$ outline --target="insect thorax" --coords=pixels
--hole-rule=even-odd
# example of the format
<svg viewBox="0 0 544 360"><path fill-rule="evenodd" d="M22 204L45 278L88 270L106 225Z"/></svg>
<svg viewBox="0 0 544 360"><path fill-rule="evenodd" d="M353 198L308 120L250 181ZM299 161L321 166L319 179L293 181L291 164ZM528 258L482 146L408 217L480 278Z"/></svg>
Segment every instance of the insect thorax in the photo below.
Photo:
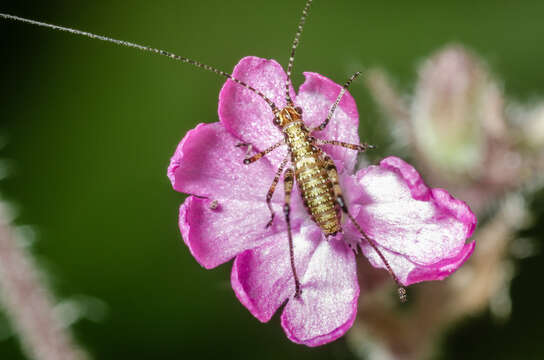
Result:
<svg viewBox="0 0 544 360"><path fill-rule="evenodd" d="M312 218L320 227L323 231L325 235L331 235L341 230L338 211L335 204L332 183L324 166L324 156L322 151L318 147L314 145L310 139L308 130L302 121L300 114L292 107L286 107L280 111L278 116L281 122L282 129L288 146L290 150L292 163L294 167L296 181L300 190L304 204Z"/></svg>

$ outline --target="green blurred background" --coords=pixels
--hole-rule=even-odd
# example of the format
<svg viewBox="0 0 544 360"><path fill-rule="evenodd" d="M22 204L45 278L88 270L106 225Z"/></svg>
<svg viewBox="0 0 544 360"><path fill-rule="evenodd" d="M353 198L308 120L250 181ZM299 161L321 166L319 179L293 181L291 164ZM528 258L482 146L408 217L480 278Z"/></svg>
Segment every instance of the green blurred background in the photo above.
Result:
<svg viewBox="0 0 544 360"><path fill-rule="evenodd" d="M344 339L314 350L287 341L276 317L270 324L261 324L237 301L230 287L228 264L211 271L202 270L183 245L177 227L177 210L184 197L172 190L165 174L170 157L181 137L198 123L217 121L217 96L223 81L218 76L167 59L75 36L2 20L0 24L1 78L0 134L7 143L0 155L11 174L0 182L2 197L18 206L17 224L32 224L36 239L32 249L48 275L51 286L62 300L84 295L101 301L102 320L81 319L73 326L78 339L98 359L179 359L183 358L292 359L353 359ZM316 71L342 83L351 72L379 64L397 77L404 90L412 89L418 63L438 48L452 41L464 43L490 62L493 72L503 80L507 97L529 100L544 95L543 1L318 1L313 6L297 55L295 85L301 85L303 71ZM275 59L285 64L304 1L271 0L134 1L69 1L2 1L0 11L158 47L229 70L246 54ZM544 356L541 341L544 319L540 305L543 293L540 281L542 255L522 261L512 287L513 309L511 320L499 324L485 313L462 323L445 340L440 358L536 359ZM361 81L350 90L358 102L364 139L379 146L392 141ZM23 359L18 342L13 336L0 340L0 359ZM544 219L542 195L532 205L538 219ZM542 238L542 224L527 230L528 235Z"/></svg>

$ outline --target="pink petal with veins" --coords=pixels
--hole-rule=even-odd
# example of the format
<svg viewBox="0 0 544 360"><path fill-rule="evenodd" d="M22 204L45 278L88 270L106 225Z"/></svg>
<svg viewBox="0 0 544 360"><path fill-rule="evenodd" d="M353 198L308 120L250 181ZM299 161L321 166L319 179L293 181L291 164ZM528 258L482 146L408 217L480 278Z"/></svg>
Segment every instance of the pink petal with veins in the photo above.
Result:
<svg viewBox="0 0 544 360"><path fill-rule="evenodd" d="M321 240L312 256L305 272L301 277L302 291L300 298L291 298L287 304L281 317L281 323L289 339L295 342L311 346L318 346L332 341L343 335L352 325L356 316L359 291L357 279L355 255L344 242L336 240L326 241L323 235Z"/></svg>
<svg viewBox="0 0 544 360"><path fill-rule="evenodd" d="M168 175L175 190L198 195L189 197L181 207L179 224L184 240L199 263L206 268L212 268L230 259L242 251L256 247L265 242L267 238L285 229L285 224L276 220L271 228L264 229L270 218L270 214L265 201L265 194L274 177L274 171L267 160L263 159L249 166L243 164L244 151L234 145L238 142L218 123L199 125L187 133L178 146L169 166ZM281 214L283 186L279 185L272 204L276 212Z"/></svg>
<svg viewBox="0 0 544 360"><path fill-rule="evenodd" d="M251 200L262 204L265 193L274 177L275 170L265 157L249 166L243 164L245 153L245 148L235 147L239 142L228 133L220 123L200 124L194 129L189 131L181 141L172 157L168 171L168 175L175 190L182 192L215 199L242 199ZM250 189L258 189L262 191L247 191Z"/></svg>
<svg viewBox="0 0 544 360"><path fill-rule="evenodd" d="M267 103L256 94L231 80L227 80L220 92L218 111L220 121L233 136L241 141L253 144L257 151L261 151L283 139L282 133L273 123L274 115ZM280 110L286 105L285 94L285 83L286 75L282 67L274 60L268 60L252 56L241 59L232 72L234 77L249 84L273 101ZM267 155L267 159L277 168L287 153L286 147L282 147ZM294 99L294 92L291 87L291 95Z"/></svg>
<svg viewBox="0 0 544 360"><path fill-rule="evenodd" d="M205 268L211 269L231 259L238 254L248 249L252 249L259 246L273 238L278 233L285 234L285 225L280 223L265 230L265 226L269 219L269 213L264 201L258 202L229 200L225 201L219 201L217 208L213 209L211 205L212 200L189 196L180 208L179 217L179 225L182 236L186 244L197 261Z"/></svg>
<svg viewBox="0 0 544 360"><path fill-rule="evenodd" d="M390 157L381 161L379 166L371 166L357 173L352 181L346 181L352 210L363 229L377 244L401 282L406 285L419 281L441 279L455 271L470 255L474 247L473 243L466 244L466 240L470 237L476 225L476 218L465 203L452 197L445 190L428 188L413 167L396 157ZM363 251L375 267L385 268L378 254L363 240ZM360 237L351 224L345 227L350 238Z"/></svg>
<svg viewBox="0 0 544 360"><path fill-rule="evenodd" d="M256 249L246 251L236 257L231 274L231 283L237 297L256 318L263 322L267 322L286 299L292 298L295 293L295 283L290 262L289 247L287 233L283 232L274 236L269 242ZM299 276L305 274L308 263L322 240L321 230L311 221L307 221L303 227L293 231L293 239L296 269Z"/></svg>

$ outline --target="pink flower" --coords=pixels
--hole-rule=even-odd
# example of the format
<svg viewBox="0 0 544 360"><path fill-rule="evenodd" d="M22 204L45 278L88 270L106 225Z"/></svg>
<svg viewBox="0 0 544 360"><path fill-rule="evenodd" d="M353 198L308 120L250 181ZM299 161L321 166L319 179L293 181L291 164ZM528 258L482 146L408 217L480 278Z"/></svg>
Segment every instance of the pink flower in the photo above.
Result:
<svg viewBox="0 0 544 360"><path fill-rule="evenodd" d="M368 244L359 240L361 236L344 215L343 224L344 233L328 241L306 212L296 186L292 197L291 210L295 261L302 288L302 296L295 298L295 285L290 265L288 241L285 221L278 215L270 228L265 228L270 216L265 201L266 193L274 177L275 171L287 153L286 147L281 147L251 165L244 165L245 149L234 146L241 142L252 143L258 152L282 139L283 134L272 124L274 117L266 103L253 93L229 80L222 88L219 99L219 122L199 125L187 133L176 149L168 169L168 175L175 190L191 194L180 207L179 224L183 239L196 260L209 270L234 258L231 281L234 292L243 305L260 321L267 322L287 300L280 320L289 340L311 346L318 346L337 339L351 327L356 316L359 293L355 255L347 243L360 243L363 252L373 266L384 268L383 261ZM355 172L357 152L338 147L322 147L335 160L348 208L366 232L376 243L402 284L409 285L420 281L443 279L460 267L473 251L475 242L465 243L475 228L476 218L466 204L450 196L445 190L428 188L413 167L396 157L386 158L377 165ZM291 89L295 105L303 108L303 119L308 127L318 126L325 118L341 87L330 80L316 73L305 73L306 80L297 94ZM276 61L247 56L236 65L232 75L260 90L280 108L285 107L284 90L285 73ZM316 137L358 143L358 113L354 99L347 92L326 130L314 133ZM282 214L283 192L281 181L272 200L276 214Z"/></svg>

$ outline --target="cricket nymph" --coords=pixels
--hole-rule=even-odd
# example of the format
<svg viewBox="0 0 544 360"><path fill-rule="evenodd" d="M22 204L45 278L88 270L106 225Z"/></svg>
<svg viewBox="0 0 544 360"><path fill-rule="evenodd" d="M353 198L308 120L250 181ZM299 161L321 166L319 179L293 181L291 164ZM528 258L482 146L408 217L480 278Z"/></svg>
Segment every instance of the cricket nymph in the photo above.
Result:
<svg viewBox="0 0 544 360"><path fill-rule="evenodd" d="M23 22L34 25L87 37L160 55L214 73L235 83L262 100L268 105L273 115L273 123L284 135L283 139L256 153L252 154L253 145L249 142L236 144L237 147L248 147L243 163L248 166L281 146L288 146L288 155L284 157L276 172L266 195L266 202L271 218L265 226L266 230L272 226L275 216L272 198L282 175L284 184L284 194L283 213L285 220L289 250L290 265L295 287L294 298L300 298L302 291L301 284L297 271L291 223L291 195L295 180L300 190L302 200L312 220L318 225L326 239L335 240L330 238L342 231L341 219L350 221L361 237L348 244L355 253L364 242L368 244L379 257L387 270L399 287L398 292L401 301L406 301L406 291L376 243L365 231L350 212L350 207L343 198L336 166L330 156L319 147L323 145L332 145L359 152L374 148L366 143L358 144L347 143L337 139L327 139L312 137L313 133L325 130L352 81L362 73L355 72L342 87L338 89L336 100L332 102L327 116L318 126L307 128L302 119L302 109L294 106L291 78L295 54L312 0L307 0L292 44L284 83L286 107L279 108L274 101L262 92L268 89L257 89L244 79L195 60L163 50L67 27L59 26L3 13L0 13L0 18ZM209 205L210 210L218 213L221 209L218 200L212 200ZM338 240L343 241L343 237L339 235Z"/></svg>
<svg viewBox="0 0 544 360"><path fill-rule="evenodd" d="M315 144L315 139L309 135L309 131L304 124L301 117L301 109L289 106L278 112L275 122L282 129L291 157L291 162L294 167L294 173L304 204L312 218L318 225L326 236L334 235L341 230L339 210L336 205L334 186L337 182L336 169L333 164Z"/></svg>
<svg viewBox="0 0 544 360"><path fill-rule="evenodd" d="M280 177L284 173L284 181L285 199L283 211L287 225L290 259L295 285L295 298L299 297L301 293L300 281L296 271L290 220L290 205L294 176L299 188L303 202L312 219L320 228L326 237L333 236L342 230L341 223L341 217L344 213L353 224L361 235L361 240L367 242L382 260L391 276L399 286L398 293L401 301L406 301L406 291L395 274L384 256L370 237L365 232L351 214L343 197L341 188L339 184L337 169L333 161L319 146L327 144L338 146L361 152L373 147L365 143L361 144L353 144L335 140L328 140L318 139L312 136L313 131L322 131L328 124L336 108L349 85L360 73L358 71L344 85L325 120L317 127L308 129L302 119L302 111L301 107L295 107L291 99L287 97L287 106L280 110L273 108L274 116L273 122L282 132L284 136L283 140L256 154L243 160L245 164L249 164L261 158L281 145L287 145L289 154L281 163L266 197L267 204L271 214L271 218L266 227L270 227L274 219L274 212L271 205L271 200ZM289 159L293 168L283 171Z"/></svg>
<svg viewBox="0 0 544 360"><path fill-rule="evenodd" d="M283 211L286 223L291 267L295 284L295 298L301 297L301 287L296 268L290 213L291 194L295 179L300 190L302 199L312 219L320 228L325 236L330 237L342 231L341 218L344 214L353 224L361 236L360 241L368 243L379 256L391 276L399 286L399 297L404 301L407 295L405 290L386 259L374 241L369 237L351 214L342 194L336 167L333 161L319 146L328 144L341 147L359 152L363 152L373 147L367 144L352 144L337 140L317 139L311 135L315 132L324 130L331 120L337 107L352 81L362 73L356 71L339 90L336 100L332 103L327 116L319 126L308 129L302 121L302 108L295 107L291 94L291 76L295 53L312 0L307 0L292 46L284 85L286 106L281 109L260 90L233 75L206 64L163 50L70 28L45 23L8 14L0 13L0 18L10 19L108 42L164 56L217 74L245 88L266 102L274 115L273 122L284 133L284 139L257 153L249 156L253 147L251 143L238 143L237 147L247 146L247 153L243 163L248 165L262 158L279 147L287 145L290 154L283 159L266 195L266 203L270 212L270 219L265 227L269 228L273 223L275 216L272 200L277 185L282 175L284 182L284 202ZM217 210L218 203L211 202L210 210ZM290 160L291 166L284 170ZM357 251L356 247L352 250Z"/></svg>

